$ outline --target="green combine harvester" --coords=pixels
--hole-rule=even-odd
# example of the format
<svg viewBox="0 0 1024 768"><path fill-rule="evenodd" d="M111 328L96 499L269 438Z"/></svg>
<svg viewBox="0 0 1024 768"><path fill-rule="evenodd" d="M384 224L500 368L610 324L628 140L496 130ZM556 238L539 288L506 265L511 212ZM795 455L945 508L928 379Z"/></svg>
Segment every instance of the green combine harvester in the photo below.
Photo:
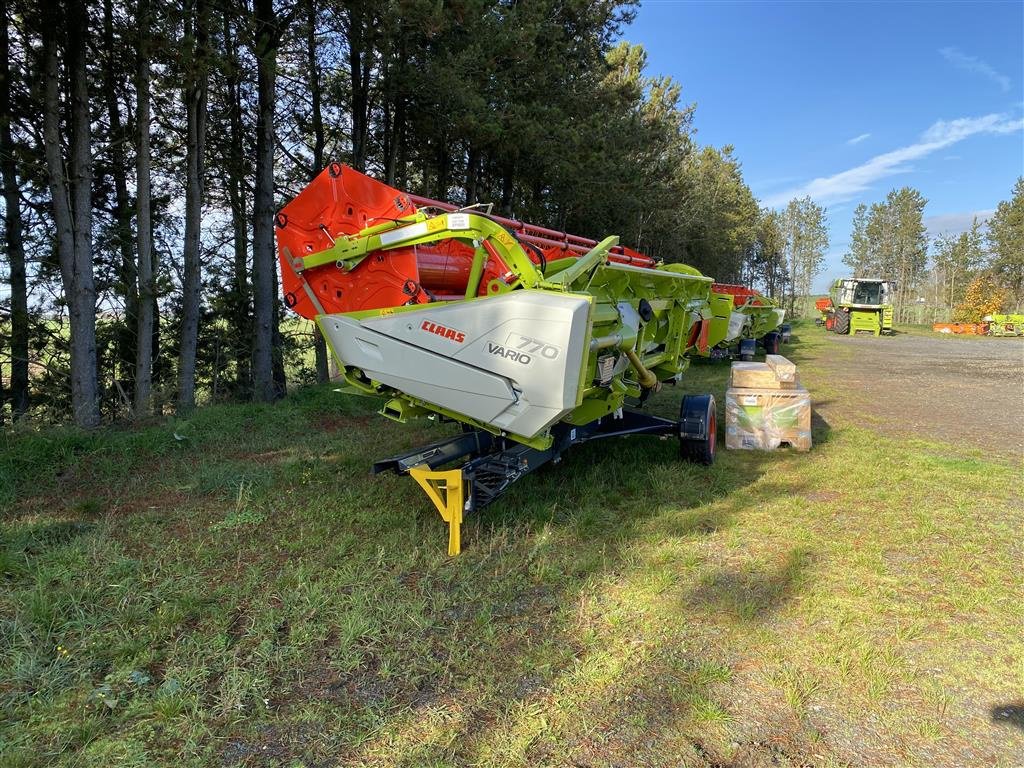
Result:
<svg viewBox="0 0 1024 768"><path fill-rule="evenodd" d="M691 356L710 356L713 345L726 342L710 306L713 280L684 265L662 265L608 237L599 242L494 215L484 206L460 207L401 192L340 164L333 164L276 215L277 240L285 303L299 314L316 321L337 362L345 391L383 397L382 415L400 422L422 417L462 424L462 431L431 444L380 460L372 470L408 473L419 483L449 526L449 553L459 553L462 516L496 500L512 483L580 443L617 436L650 435L677 438L682 458L709 465L714 460L717 446L716 403L709 393L682 396L678 419L660 418L640 409L650 394L681 379ZM739 333L754 334L781 318L759 305L748 310Z"/></svg>
<svg viewBox="0 0 1024 768"><path fill-rule="evenodd" d="M891 283L882 279L844 278L835 281L831 286L829 297L817 300L816 307L822 316L818 322L838 335L853 335L859 333L868 333L875 336L892 333L893 307L891 303Z"/></svg>

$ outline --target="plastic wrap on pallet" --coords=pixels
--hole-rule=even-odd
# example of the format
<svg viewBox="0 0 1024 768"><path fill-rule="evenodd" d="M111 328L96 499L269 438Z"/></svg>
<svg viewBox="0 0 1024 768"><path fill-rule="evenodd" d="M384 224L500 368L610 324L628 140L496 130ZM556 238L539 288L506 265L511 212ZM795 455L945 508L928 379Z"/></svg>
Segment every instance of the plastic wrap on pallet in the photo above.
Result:
<svg viewBox="0 0 1024 768"><path fill-rule="evenodd" d="M811 405L809 393L802 387L790 390L739 388L727 389L725 402L726 416L726 445L727 449L774 450L785 444L799 451L808 451L811 447Z"/></svg>
<svg viewBox="0 0 1024 768"><path fill-rule="evenodd" d="M797 370L796 365L783 356L776 354L767 354L765 358L765 362L771 369L779 381L786 382L796 382L796 376Z"/></svg>

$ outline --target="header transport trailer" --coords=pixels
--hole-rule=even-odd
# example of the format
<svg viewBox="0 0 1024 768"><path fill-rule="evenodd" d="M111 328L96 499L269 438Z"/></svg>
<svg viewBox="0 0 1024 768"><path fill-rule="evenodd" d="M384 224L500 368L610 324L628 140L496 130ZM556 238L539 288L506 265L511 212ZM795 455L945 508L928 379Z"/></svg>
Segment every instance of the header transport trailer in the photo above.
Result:
<svg viewBox="0 0 1024 768"><path fill-rule="evenodd" d="M713 283L709 300L713 317L710 341L713 357L729 357L737 355L744 360L752 360L756 350L759 341L767 354L777 354L784 334L782 322L786 312L772 300L747 287L733 284Z"/></svg>
<svg viewBox="0 0 1024 768"><path fill-rule="evenodd" d="M717 451L715 400L709 393L683 396L678 420L663 419L626 405L628 399L640 405L665 382L679 381L691 355L710 355L713 318L709 303L713 280L682 264L663 265L609 237L599 242L491 214L487 206L458 207L401 192L337 162L327 168L275 216L284 301L298 314L316 321L338 364L345 391L385 397L382 415L401 422L420 417L460 422L462 433L375 463L373 470L407 472L419 483L449 526L449 554L459 553L462 516L491 502L519 478L559 456L572 445L606 437L640 434L676 437L683 459L711 464Z"/></svg>
<svg viewBox="0 0 1024 768"><path fill-rule="evenodd" d="M992 314L984 316L980 322L965 322L933 323L932 327L933 331L944 334L967 335L1002 337L1017 337L1024 336L1024 314Z"/></svg>

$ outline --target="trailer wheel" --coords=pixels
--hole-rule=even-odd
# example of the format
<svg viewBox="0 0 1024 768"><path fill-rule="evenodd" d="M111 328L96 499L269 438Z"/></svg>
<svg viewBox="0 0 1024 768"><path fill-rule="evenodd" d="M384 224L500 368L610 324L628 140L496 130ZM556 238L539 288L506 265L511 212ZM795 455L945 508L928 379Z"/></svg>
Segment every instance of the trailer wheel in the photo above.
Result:
<svg viewBox="0 0 1024 768"><path fill-rule="evenodd" d="M739 343L739 354L741 361L747 362L752 361L756 353L757 344L755 339L741 339Z"/></svg>
<svg viewBox="0 0 1024 768"><path fill-rule="evenodd" d="M838 310L835 315L833 330L836 334L843 335L848 335L850 328L850 315L848 311Z"/></svg>
<svg viewBox="0 0 1024 768"><path fill-rule="evenodd" d="M701 395L687 395L682 400L680 408L679 430L680 454L682 459L695 463L710 465L714 462L717 449L717 420L715 399L710 393Z"/></svg>
<svg viewBox="0 0 1024 768"><path fill-rule="evenodd" d="M762 338L762 343L767 354L779 354L780 338L778 333L774 332L770 332Z"/></svg>

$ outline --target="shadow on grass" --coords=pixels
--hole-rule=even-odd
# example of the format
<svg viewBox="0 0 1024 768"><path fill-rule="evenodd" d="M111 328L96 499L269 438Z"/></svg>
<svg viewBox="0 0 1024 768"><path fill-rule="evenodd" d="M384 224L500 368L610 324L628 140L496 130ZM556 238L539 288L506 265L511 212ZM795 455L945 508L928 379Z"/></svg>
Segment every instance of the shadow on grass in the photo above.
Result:
<svg viewBox="0 0 1024 768"><path fill-rule="evenodd" d="M34 555L50 549L65 546L75 539L88 533L95 528L95 523L86 521L49 520L45 519L14 534L0 529L0 544L28 555Z"/></svg>
<svg viewBox="0 0 1024 768"><path fill-rule="evenodd" d="M93 567L97 591L75 619L37 628L26 619L19 643L48 652L48 638L69 635L79 650L66 664L81 670L83 694L105 681L94 662L102 654L114 669L146 671L154 691L116 680L111 684L134 703L108 713L96 734L97 748L129 743L146 751L148 764L173 764L186 742L212 761L249 765L334 762L413 765L555 761L571 754L563 736L596 762L640 763L645 744L691 756L701 752L675 725L682 722L721 723L730 717L714 691L730 674L728 663L706 648L687 650L672 636L649 636L643 649L608 651L604 646L612 619L634 621L644 606L628 602L606 609L600 601L628 586L643 591L648 579L664 579L673 623L696 626L707 612L735 612L750 622L764 621L800 589L813 557L796 549L779 566L732 571L724 567L697 581L692 570L705 562L700 542L724 533L757 504L768 504L793 492L784 483L749 492L779 458L772 454L723 452L712 468L680 462L677 443L642 436L578 446L560 463L521 480L502 500L465 522L463 556L446 558L444 525L409 478L368 477L369 465L378 455L437 436L364 417L362 409L311 393L298 394L273 410L226 406L196 419L190 439L217 476L222 465L230 480L245 470L236 455L243 444L258 465L262 452L295 445L297 455L251 490L222 501L237 524L218 530L202 519L186 530L172 523L192 514L187 506L167 509L168 525L147 524L137 515L95 524L55 523L51 532L34 522L30 538L43 550L67 548L68 569ZM553 716L559 707L597 727L581 734L572 723L518 747L516 728L529 728L539 710ZM45 573L29 561L12 588L12 605L30 598ZM51 756L32 747L41 736L19 730L25 765L47 765ZM721 392L727 369L701 371L693 387ZM39 700L33 717L67 717L62 699ZM171 678L182 686L180 714L164 699L156 691ZM682 391L656 398L650 410L674 416ZM189 456L170 456L162 471L173 479L188 473ZM140 646L111 647L122 625L147 640ZM677 546L676 560L652 555L665 542ZM123 558L141 551L153 552L143 568ZM148 717L174 729L153 737ZM133 606L121 593L142 596L146 605ZM76 590L74 578L53 590ZM10 709L12 726L26 713Z"/></svg>
<svg viewBox="0 0 1024 768"><path fill-rule="evenodd" d="M514 611L481 611L475 604L445 617L441 631L459 634L487 629L519 637L519 642L505 645L500 660L489 659L474 667L474 689L436 683L440 698L459 702L465 718L436 736L411 743L400 765L411 766L483 761L491 745L517 740L509 731L529 727L524 712L541 706L553 691L577 700L575 717L595 725L588 734L572 734L568 745L550 734L535 738L522 757L528 763L558 760L569 754L587 756L601 764L643 762L644 746L700 758L705 747L676 727L680 722L723 723L731 717L715 697L714 686L729 677L728 667L708 652L688 652L669 641L657 642L643 655L631 655L607 685L596 685L578 701L577 668L601 657L596 648L581 646L574 610L596 581L628 582L637 576L639 553L656 541L678 541L684 547L729 529L754 501L743 491L769 471L776 457L769 453L722 454L713 469L680 463L676 444L643 437L585 445L571 451L564 462L529 477L467 526L470 557L490 558L495 542L522 539L512 546L527 554L519 567L542 581L516 598ZM699 614L734 611L750 622L763 621L801 589L814 557L807 551L794 549L778 568L736 573L723 569L695 587L687 584L686 568L670 569L657 578L680 579L683 598L673 610L681 627L689 625ZM552 644L567 649L562 664L528 672L531 657ZM793 489L783 485L766 488L760 504L788 497ZM373 750L355 751L351 758L365 761ZM410 722L397 730L416 730Z"/></svg>
<svg viewBox="0 0 1024 768"><path fill-rule="evenodd" d="M361 663L344 673L333 673L330 650L299 675L329 683L298 688L281 698L282 721L302 722L311 710L345 713L343 720L375 724L357 727L354 743L339 752L344 762L373 764L388 749L391 763L408 766L481 763L492 748L515 752L516 728L529 728L530 712L547 707L553 691L575 700L579 664L601 663L599 649L581 640L575 606L586 600L595 583L636 578L638 553L653 542L677 540L684 546L727 530L754 502L744 490L761 479L777 458L768 452L720 453L718 464L709 468L680 462L677 441L634 436L577 446L558 465L550 465L518 482L502 499L463 523L463 555L451 561L429 555L398 574L407 601L426 603L423 628L396 642L413 649L398 651L406 677L387 672L396 653L384 637L363 648ZM675 722L725 722L729 716L713 689L729 672L712 654L688 652L662 640L641 656L629 655L623 667L576 702L579 718L601 724L596 734L570 736L579 743L567 746L551 735L539 737L516 759L507 754L494 760L537 762L581 752L604 764L615 756L614 743L629 745L619 757L628 762L638 743L664 746L669 733L680 738L670 749L699 756L703 747L679 734ZM694 587L682 569L666 578L681 578L684 598L675 608L680 626L689 624L693 612L733 611L752 623L765 620L799 590L813 559L809 552L795 549L777 569L732 573L724 569ZM444 547L444 526L407 478L394 478L399 516L379 523L408 527L407 513L415 509L414 536L425 537L424 552L437 553ZM653 401L651 411L665 415L678 407L679 392ZM253 753L281 753L280 740L259 736ZM791 488L771 486L758 496L758 504L790 496ZM304 740L289 756L317 759L323 754ZM450 660L443 665L425 662L422 652ZM250 743L240 732L233 743ZM409 537L391 538L394 547Z"/></svg>
<svg viewBox="0 0 1024 768"><path fill-rule="evenodd" d="M1024 731L1024 700L1010 703L993 707L990 714L992 722L996 724L1005 724L1013 726Z"/></svg>
<svg viewBox="0 0 1024 768"><path fill-rule="evenodd" d="M814 556L809 550L798 548L791 551L783 562L777 566L765 569L741 570L720 569L706 577L688 596L687 604L709 607L715 611L724 611L749 621L761 620L787 602L804 585L809 569L813 566Z"/></svg>
<svg viewBox="0 0 1024 768"><path fill-rule="evenodd" d="M832 433L832 427L821 412L819 408L831 404L833 400L812 401L812 408L811 425L813 441L813 445L822 445L826 443L831 439Z"/></svg>

